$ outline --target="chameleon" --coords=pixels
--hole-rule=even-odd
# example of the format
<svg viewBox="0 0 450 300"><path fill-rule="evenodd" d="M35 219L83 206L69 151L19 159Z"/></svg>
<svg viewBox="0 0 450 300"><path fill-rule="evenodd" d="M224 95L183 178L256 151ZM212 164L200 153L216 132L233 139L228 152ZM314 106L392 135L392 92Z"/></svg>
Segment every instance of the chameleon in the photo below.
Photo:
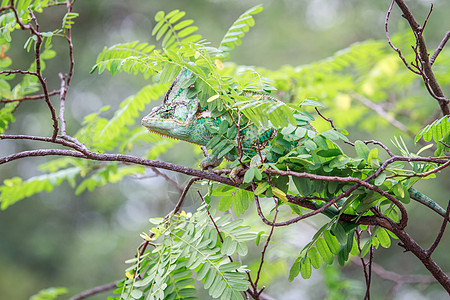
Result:
<svg viewBox="0 0 450 300"><path fill-rule="evenodd" d="M215 140L221 141L220 135L214 133L223 127L227 130L226 134L230 138L238 139L236 126L223 126L225 121L224 117L213 116L212 112L206 107L201 107L198 92L195 88L196 75L187 68L183 68L174 80L166 94L161 105L153 108L151 112L142 119L142 125L151 132L166 137L181 140L202 146L206 146ZM265 161L275 162L280 157L290 152L296 145L309 139L307 135L302 139L288 143L281 140L284 144L278 146L278 151L271 151L279 133L277 129L244 124L239 127L242 148L240 156L235 143L225 147L225 154L216 152L202 160L200 165L203 170L216 167L220 164L223 158L233 162L243 157L250 161L250 166L258 165ZM447 211L430 198L411 187L408 191L411 198L426 206L445 217ZM305 132L309 131L308 122L298 121L297 126L305 128ZM241 171L242 166L232 170L232 179ZM272 97L261 95L269 101L280 101Z"/></svg>
<svg viewBox="0 0 450 300"><path fill-rule="evenodd" d="M196 76L189 70L185 68L178 75L167 92L161 105L152 109L150 113L142 119L142 125L152 132L162 136L185 141L202 146L206 146L215 137L210 128L218 130L224 121L223 118L214 118L209 110L200 107L200 102L197 94L190 95L190 90L195 88L191 83L195 81ZM266 147L268 143L277 134L277 130L273 128L259 128L253 125L247 126L243 124L241 131L242 138L241 142L243 151L246 156L251 156L253 162L250 164L254 165L258 159L257 153L259 148L264 158L267 151ZM217 167L222 161L221 155L218 153L202 160L201 165L201 169L208 169L208 167ZM231 149L224 156L227 160L232 161L237 159L238 153L229 147ZM236 138L237 130L230 133L232 138ZM235 126L230 126L231 130L235 129ZM274 101L278 101L271 97Z"/></svg>

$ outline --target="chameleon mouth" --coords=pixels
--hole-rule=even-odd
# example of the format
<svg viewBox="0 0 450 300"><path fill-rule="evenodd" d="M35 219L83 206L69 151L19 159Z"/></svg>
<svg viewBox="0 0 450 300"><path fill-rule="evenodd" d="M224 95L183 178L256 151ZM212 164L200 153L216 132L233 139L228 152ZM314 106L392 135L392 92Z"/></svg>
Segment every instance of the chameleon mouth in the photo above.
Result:
<svg viewBox="0 0 450 300"><path fill-rule="evenodd" d="M174 140L182 140L190 143L193 144L200 146L202 146L199 144L185 139L179 138L177 138L163 133L150 129L147 128L149 132L156 134L162 137L167 138Z"/></svg>
<svg viewBox="0 0 450 300"><path fill-rule="evenodd" d="M181 121L177 119L164 119L163 122L166 123L170 123L175 124L179 126L183 126L185 127L189 126L189 122L185 121ZM147 126L144 124L151 123L155 123L162 122L160 118L150 118L146 117L142 119L141 123L143 126ZM150 129L148 129L151 131L154 131Z"/></svg>
<svg viewBox="0 0 450 300"><path fill-rule="evenodd" d="M147 128L150 133L156 134L162 137L171 139L176 140L181 140L179 139L174 137L160 132L150 129Z"/></svg>

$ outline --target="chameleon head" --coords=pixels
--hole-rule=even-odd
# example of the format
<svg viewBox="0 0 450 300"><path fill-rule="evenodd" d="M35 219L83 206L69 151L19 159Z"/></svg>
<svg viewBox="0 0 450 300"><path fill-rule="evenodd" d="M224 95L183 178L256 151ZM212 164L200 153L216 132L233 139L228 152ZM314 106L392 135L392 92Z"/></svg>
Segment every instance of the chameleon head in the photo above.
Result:
<svg viewBox="0 0 450 300"><path fill-rule="evenodd" d="M164 98L163 104L152 109L151 113L146 116L142 119L142 125L152 132L169 137L203 145L203 139L199 140L198 136L199 132L198 126L196 118L196 114L199 108L199 101L196 93L191 92L194 83L197 76L193 74L190 70L183 68L178 75L166 94Z"/></svg>
<svg viewBox="0 0 450 300"><path fill-rule="evenodd" d="M181 102L175 102L171 103L165 103L160 106L153 109L151 113L146 116L142 119L142 125L152 132L165 136L177 139L185 140L189 139L191 129L190 126L196 110L193 113L194 108L189 103Z"/></svg>

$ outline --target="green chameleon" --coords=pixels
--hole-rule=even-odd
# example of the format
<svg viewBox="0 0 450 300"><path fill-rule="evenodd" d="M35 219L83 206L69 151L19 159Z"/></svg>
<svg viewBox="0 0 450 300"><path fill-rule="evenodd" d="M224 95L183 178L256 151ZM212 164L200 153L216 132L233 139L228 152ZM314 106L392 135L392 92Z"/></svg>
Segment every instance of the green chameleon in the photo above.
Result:
<svg viewBox="0 0 450 300"><path fill-rule="evenodd" d="M207 106L201 107L198 92L195 87L197 76L187 68L183 68L179 73L167 92L161 105L152 109L151 113L143 118L142 125L152 132L167 137L184 141L211 148L211 144L223 143L222 147L217 147L218 151L212 151L212 155L203 159L200 165L202 169L219 166L224 156L228 161L246 161L251 166L257 165L263 162L275 162L281 157L287 155L298 145L310 139L307 133L310 128L308 123L303 120L297 120L297 126L306 128L304 138L292 139L288 142L284 139L278 138L280 131L272 128L257 127L247 120L240 124L239 134L236 126L230 121L225 112L218 116L214 116ZM409 191L411 198L429 207L444 217L446 211L431 199L411 187ZM230 174L232 178L241 171L243 167L239 166ZM279 101L271 97L259 95L269 101ZM238 144L242 145L241 150L237 149ZM240 137L241 143L235 142Z"/></svg>

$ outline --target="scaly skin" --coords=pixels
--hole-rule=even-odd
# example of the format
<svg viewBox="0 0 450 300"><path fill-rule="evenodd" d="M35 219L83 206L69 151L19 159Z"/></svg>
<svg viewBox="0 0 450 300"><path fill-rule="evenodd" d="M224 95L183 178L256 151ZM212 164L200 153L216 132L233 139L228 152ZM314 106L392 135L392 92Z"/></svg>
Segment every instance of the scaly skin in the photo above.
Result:
<svg viewBox="0 0 450 300"><path fill-rule="evenodd" d="M150 114L144 117L141 124L151 132L171 138L182 140L202 146L206 146L213 136L207 128L210 127L218 129L222 121L220 117L216 118L211 118L211 112L205 108L201 108L197 93L193 90L196 77L190 70L184 68L180 72L172 84L164 99L163 104L153 109ZM258 129L255 125L250 125L243 131L242 148L244 153L248 154L249 157L253 157L251 165L255 165L260 158L259 154L262 152L263 156L267 149L264 149L269 141L276 135L276 130L271 128L266 128ZM423 204L443 216L445 216L446 211L431 199L413 188L409 188L411 198ZM209 156L202 160L201 165L202 169L208 169L208 167L217 167L223 159L215 156ZM237 159L237 154L229 153L224 156L231 161ZM262 149L260 152L256 149Z"/></svg>

